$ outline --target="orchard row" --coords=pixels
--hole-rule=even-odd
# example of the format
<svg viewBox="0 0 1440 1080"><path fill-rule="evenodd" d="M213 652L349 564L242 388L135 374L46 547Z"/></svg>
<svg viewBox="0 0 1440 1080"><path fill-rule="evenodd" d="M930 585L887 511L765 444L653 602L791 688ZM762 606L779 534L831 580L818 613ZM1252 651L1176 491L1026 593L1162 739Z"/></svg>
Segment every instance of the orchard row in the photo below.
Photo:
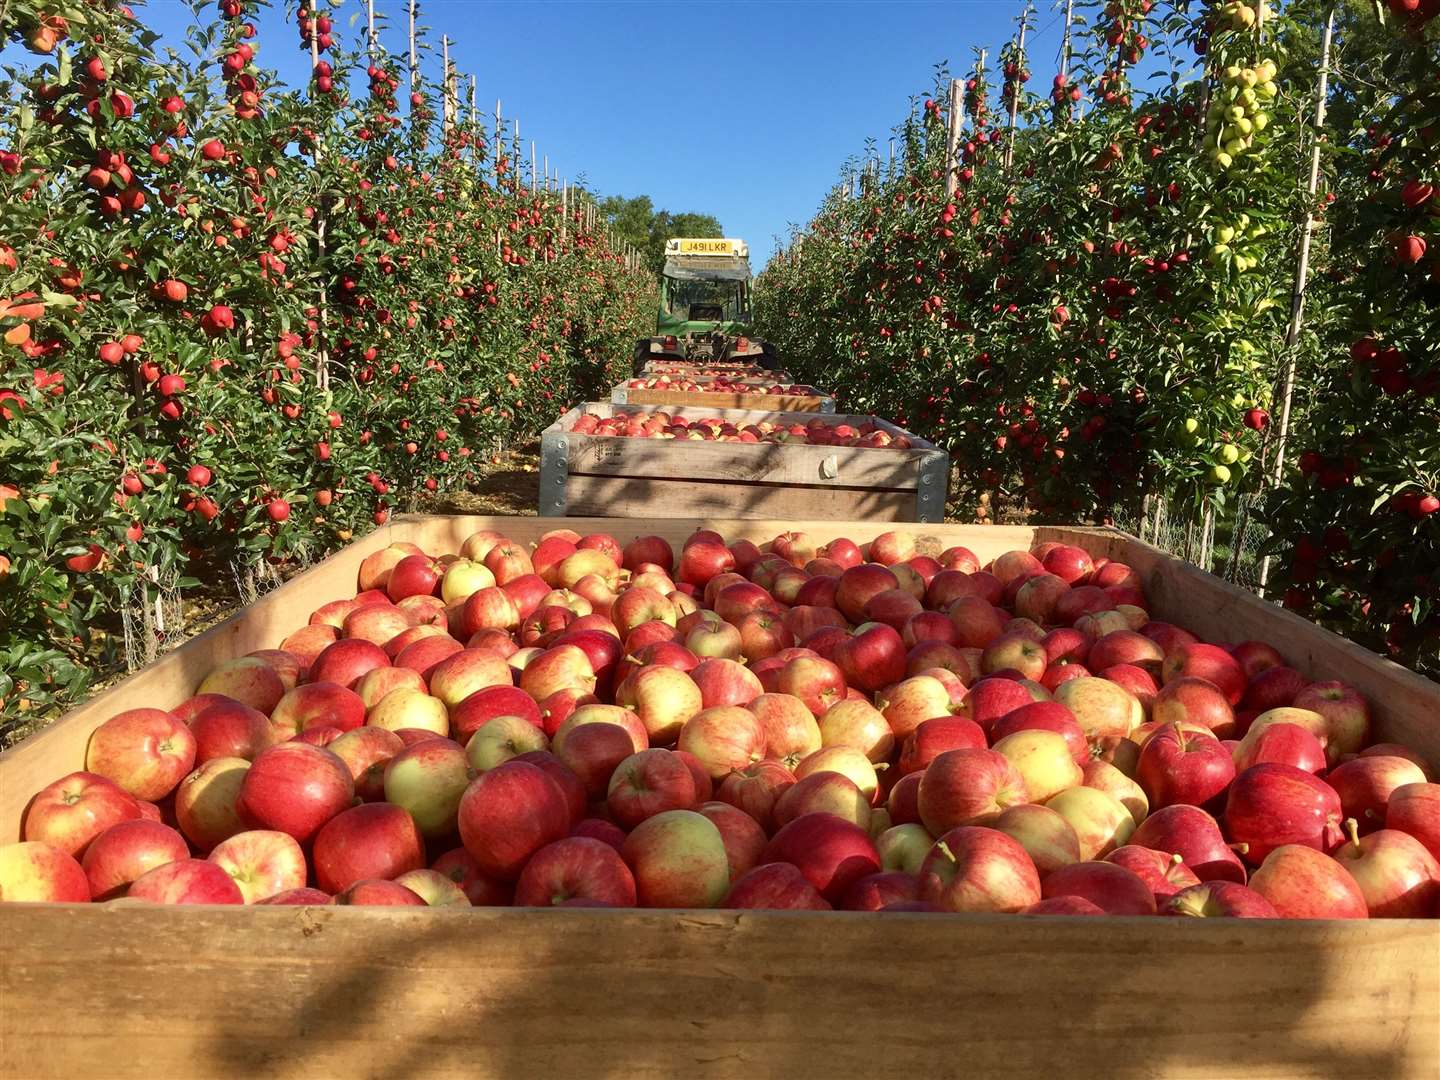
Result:
<svg viewBox="0 0 1440 1080"><path fill-rule="evenodd" d="M652 310L649 281L604 239L591 203L526 185L515 152L472 122L442 121L442 96L383 51L348 52L328 14L301 12L301 47L317 51L310 86L288 89L258 63L254 3L226 0L193 38L193 58L159 54L140 19L121 6L21 1L4 5L0 30L33 57L12 79L0 131L0 630L0 717L61 702L114 657L122 607L151 611L162 591L265 564L321 555L426 494L462 486L505 440L540 429L557 411L612 385Z"/></svg>

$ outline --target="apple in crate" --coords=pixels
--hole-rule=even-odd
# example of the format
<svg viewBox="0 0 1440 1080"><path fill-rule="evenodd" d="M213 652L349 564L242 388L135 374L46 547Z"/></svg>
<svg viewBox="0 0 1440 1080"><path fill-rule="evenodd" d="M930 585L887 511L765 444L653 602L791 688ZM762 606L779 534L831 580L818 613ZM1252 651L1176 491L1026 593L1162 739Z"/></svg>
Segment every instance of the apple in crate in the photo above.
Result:
<svg viewBox="0 0 1440 1080"><path fill-rule="evenodd" d="M105 900L124 895L130 884L154 868L189 857L190 851L184 837L174 829L155 821L137 819L113 825L98 836L85 851L81 864L89 883L89 895L98 900Z"/></svg>
<svg viewBox="0 0 1440 1080"><path fill-rule="evenodd" d="M307 879L307 866L305 856L298 843L288 834L272 830L253 830L237 834L221 842L209 854L209 860L227 873L240 889L245 903L253 904L282 892L303 888Z"/></svg>
<svg viewBox="0 0 1440 1080"><path fill-rule="evenodd" d="M86 750L86 767L88 771L112 780L136 798L153 801L168 795L191 770L196 760L196 738L188 727L170 713L154 708L140 708L122 712L105 721L92 734Z"/></svg>
<svg viewBox="0 0 1440 1080"><path fill-rule="evenodd" d="M91 889L85 871L71 855L47 843L39 841L24 841L0 846L0 902L88 902L91 898Z"/></svg>

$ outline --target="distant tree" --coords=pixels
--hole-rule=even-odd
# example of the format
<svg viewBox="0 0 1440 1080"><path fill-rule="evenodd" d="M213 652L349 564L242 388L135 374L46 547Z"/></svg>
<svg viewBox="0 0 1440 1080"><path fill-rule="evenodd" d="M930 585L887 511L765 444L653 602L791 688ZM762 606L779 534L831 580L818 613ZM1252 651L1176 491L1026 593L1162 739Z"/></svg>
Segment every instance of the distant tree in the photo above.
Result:
<svg viewBox="0 0 1440 1080"><path fill-rule="evenodd" d="M673 213L667 210L655 211L651 197L643 195L629 198L611 195L600 201L600 212L619 236L643 252L647 267L656 275L663 269L665 241L673 237L720 237L724 235L721 223L712 215L689 212Z"/></svg>

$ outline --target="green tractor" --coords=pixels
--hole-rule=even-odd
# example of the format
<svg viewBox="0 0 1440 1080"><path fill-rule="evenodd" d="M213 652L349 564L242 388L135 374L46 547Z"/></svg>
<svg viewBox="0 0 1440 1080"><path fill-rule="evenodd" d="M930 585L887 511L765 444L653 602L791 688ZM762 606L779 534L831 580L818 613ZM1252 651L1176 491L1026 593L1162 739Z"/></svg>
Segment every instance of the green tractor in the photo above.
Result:
<svg viewBox="0 0 1440 1080"><path fill-rule="evenodd" d="M711 362L732 361L774 369L779 365L770 346L746 336L751 314L751 275L746 241L736 239L674 238L667 240L655 337L638 341L634 363L637 374L649 360L672 359Z"/></svg>

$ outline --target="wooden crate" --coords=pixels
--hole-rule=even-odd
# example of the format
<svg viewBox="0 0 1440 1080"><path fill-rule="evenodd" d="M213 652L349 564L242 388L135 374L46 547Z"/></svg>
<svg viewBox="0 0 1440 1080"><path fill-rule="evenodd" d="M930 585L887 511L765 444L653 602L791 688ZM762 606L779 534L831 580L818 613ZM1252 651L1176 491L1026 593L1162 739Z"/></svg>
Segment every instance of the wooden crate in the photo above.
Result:
<svg viewBox="0 0 1440 1080"><path fill-rule="evenodd" d="M835 413L835 398L827 394L805 395L757 393L740 392L736 393L631 388L622 383L612 388L610 401L614 404L651 407L669 407L686 406L702 409L760 410L774 412ZM742 380L758 387L768 384L772 380ZM703 383L709 380L695 380Z"/></svg>
<svg viewBox="0 0 1440 1080"><path fill-rule="evenodd" d="M770 517L791 513L798 517L895 521L943 521L949 476L949 454L930 443L877 418L845 415L826 417L832 423L873 421L892 433L908 435L916 447L908 450L771 443L729 443L687 440L661 440L584 435L569 430L585 411L607 417L626 408L606 403L591 403L573 408L542 434L539 513L543 516L683 517L687 516ZM673 415L690 418L719 417L739 424L762 422L806 423L814 414L693 407L667 409Z"/></svg>
<svg viewBox="0 0 1440 1080"><path fill-rule="evenodd" d="M1440 1043L1440 923L1017 917L785 912L340 908L165 908L94 905L0 905L0 1076L21 1078L444 1076L672 1078L786 1076L823 1080L861 1075L1055 1077L1435 1077ZM1222 642L1261 636L1280 645L1301 671L1351 682L1374 703L1380 739L1404 741L1440 761L1440 687L1124 535L1110 530L913 525L926 550L963 543L982 558L1055 539L1131 564L1142 576L1154 613ZM0 822L10 840L33 791L80 765L90 732L116 711L180 701L216 662L275 644L322 602L351 593L362 557L393 541L410 540L433 552L454 551L471 531L489 527L530 543L554 524L541 519L399 517L0 757ZM794 527L823 542L842 534L862 543L890 526L866 523L697 519L567 522L578 530L610 531L622 541L652 531L678 544L698 526L761 542Z"/></svg>

